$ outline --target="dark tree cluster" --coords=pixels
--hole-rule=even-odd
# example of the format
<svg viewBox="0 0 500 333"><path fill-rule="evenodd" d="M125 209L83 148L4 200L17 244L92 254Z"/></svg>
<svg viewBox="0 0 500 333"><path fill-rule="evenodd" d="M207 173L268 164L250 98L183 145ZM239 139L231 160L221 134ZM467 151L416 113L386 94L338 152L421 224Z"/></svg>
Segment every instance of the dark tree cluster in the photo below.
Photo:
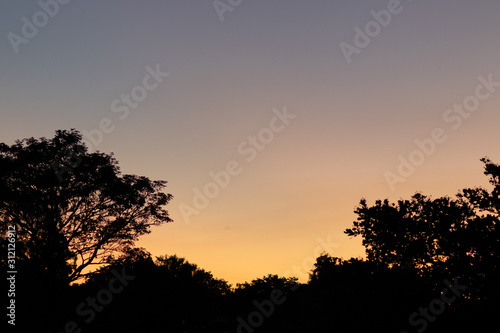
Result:
<svg viewBox="0 0 500 333"><path fill-rule="evenodd" d="M172 196L163 192L167 183L133 175L122 175L113 155L87 151L79 131L58 131L53 139L25 139L12 145L0 144L0 238L3 253L7 253L10 225L16 228L16 327L9 326L20 332L200 332L208 333L309 332L452 332L489 331L499 312L500 282L500 166L487 158L482 160L492 188L470 188L461 190L455 197L434 198L417 193L410 198L393 203L380 199L371 207L363 198L355 211L357 219L345 233L352 237L361 237L366 250L366 258L343 259L324 253L317 258L307 283L298 283L296 278L269 275L232 287L224 280L176 255L153 257L146 250L133 245L139 236L149 233L151 228L171 221L165 208ZM2 281L7 281L8 261L3 254L0 259Z"/></svg>

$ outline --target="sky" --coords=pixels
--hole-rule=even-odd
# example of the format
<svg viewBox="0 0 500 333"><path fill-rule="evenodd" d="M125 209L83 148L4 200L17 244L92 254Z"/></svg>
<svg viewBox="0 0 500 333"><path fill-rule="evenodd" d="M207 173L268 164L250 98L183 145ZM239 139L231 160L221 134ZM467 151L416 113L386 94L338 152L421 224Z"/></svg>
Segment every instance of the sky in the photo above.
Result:
<svg viewBox="0 0 500 333"><path fill-rule="evenodd" d="M461 188L489 185L479 158L487 156L499 164L500 78L500 1L494 0L465 1L371 0L360 1L238 0L124 0L118 1L19 0L2 2L0 13L0 141L12 145L16 139L53 137L57 129L78 129L92 151L113 152L123 172L168 181L166 191L175 197L166 207L175 222L154 228L137 243L155 255L179 255L235 285L270 274L294 276L305 282L317 255L323 251L335 256L347 258L365 256L360 238L351 239L342 232L356 219L354 210L363 197L372 205L378 199L399 200L418 192L435 197L456 194Z"/></svg>

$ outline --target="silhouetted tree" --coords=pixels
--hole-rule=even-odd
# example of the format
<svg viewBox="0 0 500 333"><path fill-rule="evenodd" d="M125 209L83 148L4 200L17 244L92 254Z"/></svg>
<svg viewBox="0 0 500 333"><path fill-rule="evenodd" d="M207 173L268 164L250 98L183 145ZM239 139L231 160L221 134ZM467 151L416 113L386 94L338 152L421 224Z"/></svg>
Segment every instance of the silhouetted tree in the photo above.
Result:
<svg viewBox="0 0 500 333"><path fill-rule="evenodd" d="M65 131L58 130L53 140L44 138L17 140L12 146L0 143L0 209L1 231L5 231L8 225L17 225L18 260L32 263L38 277L68 282L76 280L85 275L82 271L92 264L103 264L114 253L118 253L130 247L139 236L150 232L150 227L172 221L163 207L173 196L160 192L166 185L166 181L152 181L146 177L121 174L117 161L110 155L98 152L90 153L82 140L81 134L77 130Z"/></svg>
<svg viewBox="0 0 500 333"><path fill-rule="evenodd" d="M188 281L192 284L201 286L205 289L219 295L226 295L230 293L231 289L226 280L214 278L212 274L198 267L197 265L189 263L185 258L180 258L175 255L169 256L165 255L156 257L156 265L162 270L168 273L171 278L181 281Z"/></svg>
<svg viewBox="0 0 500 333"><path fill-rule="evenodd" d="M458 201L445 197L436 199L432 199L418 193L409 200L400 200L397 204L391 203L387 200L377 200L374 206L368 207L365 199L361 200L360 205L354 212L359 216L352 229L347 229L346 233L351 236L363 236L363 245L366 249L368 260L390 266L396 265L425 272L439 268L452 257L466 255L467 250L463 245L467 238L467 220L474 217L474 212L467 206Z"/></svg>
<svg viewBox="0 0 500 333"><path fill-rule="evenodd" d="M490 182L495 186L491 192L484 188L465 189L459 192L456 199L445 197L433 199L418 193L409 200L400 200L397 204L379 200L372 207L368 207L365 199L361 200L359 207L354 211L358 216L351 229L347 229L345 233L350 236L362 236L368 260L391 267L396 266L416 271L422 276L430 278L436 283L440 283L446 278L459 277L462 282L470 286L466 292L474 299L483 299L493 291L483 289L490 277L498 277L500 261L500 232L499 228L500 190L500 167L485 157L485 174L490 176Z"/></svg>
<svg viewBox="0 0 500 333"><path fill-rule="evenodd" d="M475 213L474 217L468 220L468 238L466 243L468 248L467 257L467 262L469 266L465 267L468 274L474 279L471 283L471 289L475 289L478 294L477 298L491 302L496 302L500 296L500 288L497 283L500 279L500 165L494 163L488 158L484 158L480 160L485 164L485 169L484 174L488 176L493 187L492 191L482 188L472 188L464 189L457 194L463 204L469 206ZM450 262L455 265L459 269L463 269L459 258L451 258Z"/></svg>
<svg viewBox="0 0 500 333"><path fill-rule="evenodd" d="M230 286L226 281L214 278L212 274L176 255L168 256L160 256L153 260L148 253L141 249L130 249L127 254L113 260L111 264L96 271L84 285L77 287L82 300L88 295L96 295L101 289L105 289L116 273L125 270L127 275L135 277L121 293L114 295L113 301L89 323L80 325L90 332L107 332L111 331L132 332L140 331L145 332L165 331L184 332L221 332L228 323L223 321L226 310L224 299L231 291Z"/></svg>
<svg viewBox="0 0 500 333"><path fill-rule="evenodd" d="M268 274L269 275L253 280L249 283L248 282L242 283L238 283L235 292L238 294L245 294L247 293L257 297L262 297L260 296L268 297L271 292L278 289L286 293L298 287L298 278L294 277L281 277L277 275Z"/></svg>
<svg viewBox="0 0 500 333"><path fill-rule="evenodd" d="M117 161L110 155L98 152L90 153L77 130L63 131L59 130L53 139L39 138L17 140L12 146L0 142L0 243L5 244L5 232L10 224L16 226L16 269L20 272L16 281L17 288L16 292L19 330L28 331L38 330L47 331L64 318L66 300L70 296L69 283L89 274L91 264L106 264L111 257L129 249L140 236L150 232L150 227L172 221L164 207L173 196L161 192L166 185L166 181L152 181L145 177L121 174Z"/></svg>

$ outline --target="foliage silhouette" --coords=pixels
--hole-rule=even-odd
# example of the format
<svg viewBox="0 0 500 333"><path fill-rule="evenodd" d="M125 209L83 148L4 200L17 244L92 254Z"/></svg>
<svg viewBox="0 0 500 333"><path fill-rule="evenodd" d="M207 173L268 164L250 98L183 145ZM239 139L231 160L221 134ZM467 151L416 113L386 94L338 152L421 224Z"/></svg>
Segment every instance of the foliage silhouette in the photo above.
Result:
<svg viewBox="0 0 500 333"><path fill-rule="evenodd" d="M469 297L484 299L485 295L479 291L487 284L488 277L498 276L500 260L499 196L500 190L500 167L485 157L485 174L490 176L490 182L494 187L491 192L482 188L465 189L459 192L455 199L444 197L432 199L417 192L410 200L399 200L397 204L379 200L372 207L368 207L366 200L362 199L359 206L355 211L358 217L351 228L344 232L350 236L362 236L368 260L391 267L397 266L411 270L437 283L447 277L454 276L459 277L473 287L468 289Z"/></svg>
<svg viewBox="0 0 500 333"><path fill-rule="evenodd" d="M175 332L192 331L203 329L208 332L219 327L222 322L216 318L221 318L225 312L224 297L230 293L230 286L226 281L214 278L211 273L204 270L182 258L175 256L159 256L154 261L148 253L140 249L130 249L127 254L95 272L84 285L75 286L81 299L85 299L85 295L93 295L106 286L113 277L113 270L118 271L125 267L127 274L135 277L133 281L100 313L93 322L81 326L92 332L108 332L112 330L128 332L139 331L143 332L163 330L168 329Z"/></svg>
<svg viewBox="0 0 500 333"><path fill-rule="evenodd" d="M150 232L150 227L172 221L163 207L173 197L160 191L165 187L166 181L152 181L147 178L134 175L121 175L117 161L110 155L98 152L89 153L78 130L70 131L57 131L53 139L38 139L31 138L18 141L13 145L0 144L0 218L2 222L2 231L6 230L6 225L17 225L17 245L23 249L19 253L19 260L36 263L36 274L40 277L46 276L47 280L61 280L67 283L85 276L83 270L92 264L104 264L112 253L121 252L132 245L139 236ZM71 165L75 167L61 175L56 173L53 166L57 164ZM77 164L71 162L68 157L77 159Z"/></svg>
<svg viewBox="0 0 500 333"><path fill-rule="evenodd" d="M59 304L67 300L69 284L86 276L91 270L90 265L106 264L109 259L131 247L139 236L149 233L151 226L172 222L163 206L171 200L172 196L161 192L166 185L166 181L152 181L145 177L121 174L117 161L110 155L98 152L90 153L77 130L57 130L53 139L39 138L30 138L16 141L12 146L0 142L0 242L5 245L7 226L16 226L16 268L21 272L16 281L20 330L26 331L35 329L45 331L61 320L64 310ZM4 255L0 260L2 267L6 265Z"/></svg>
<svg viewBox="0 0 500 333"><path fill-rule="evenodd" d="M176 255L153 256L144 249L133 247L136 239L150 231L150 227L172 221L163 207L173 196L161 192L167 183L133 175L122 175L114 157L99 152L89 153L77 131L58 131L53 139L25 139L10 146L0 143L0 242L5 245L7 225L17 226L17 268L21 273L16 281L18 327L21 331L64 332L68 323L74 321L78 327L73 332L195 332L214 333L227 332L252 333L275 332L416 332L418 328L409 321L410 316L440 296L444 279L457 279L468 286L466 292L425 328L426 333L449 331L458 332L484 331L495 322L499 309L500 251L500 167L487 158L482 159L493 189L473 188L462 189L455 197L432 198L416 192L410 199L391 203L387 200L379 200L371 207L363 198L355 211L357 219L345 233L352 237L361 236L368 257L345 259L326 254L320 254L311 270L308 284L299 284L297 278L269 275L231 287L226 281ZM270 295L278 289L287 301L269 307ZM6 263L5 256L0 256L0 277L5 281ZM240 319L256 321L260 323L242 328ZM130 278L118 289L118 273ZM87 272L90 264L100 264L99 269ZM85 276L82 284L69 283Z"/></svg>

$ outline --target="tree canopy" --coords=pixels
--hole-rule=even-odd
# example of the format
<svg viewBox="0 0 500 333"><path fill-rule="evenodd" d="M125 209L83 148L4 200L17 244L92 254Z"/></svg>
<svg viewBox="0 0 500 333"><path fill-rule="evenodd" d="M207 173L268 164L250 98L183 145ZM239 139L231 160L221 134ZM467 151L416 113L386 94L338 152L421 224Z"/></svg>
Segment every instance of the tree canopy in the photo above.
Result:
<svg viewBox="0 0 500 333"><path fill-rule="evenodd" d="M0 144L0 215L2 235L9 225L16 225L19 260L33 263L41 276L70 282L85 276L84 269L93 264L104 264L114 254L121 253L133 245L139 236L149 233L151 227L172 221L164 207L172 199L172 195L162 193L167 181L153 181L146 177L126 174L122 176L118 163L112 155L99 152L89 152L79 132L75 130L57 130L54 139L30 138L16 141L14 145Z"/></svg>
<svg viewBox="0 0 500 333"><path fill-rule="evenodd" d="M409 200L400 200L396 203L391 203L387 200L377 200L374 206L369 207L363 198L355 211L358 216L352 227L344 232L350 236L362 236L368 260L391 267L396 266L414 270L423 276L431 277L437 281L446 276L458 276L469 281L477 291L487 283L487 277L498 276L500 269L500 231L499 227L500 211L500 166L484 157L485 175L490 176L490 182L493 186L492 190L477 187L464 189L457 194L456 198L442 197L436 199L417 193Z"/></svg>
<svg viewBox="0 0 500 333"><path fill-rule="evenodd" d="M167 330L175 332L318 332L415 331L438 332L485 331L493 324L499 309L500 289L496 283L500 278L500 167L487 158L482 159L492 188L465 188L452 197L433 198L420 193L393 203L388 200L378 200L372 207L363 198L355 211L357 219L345 233L351 237L361 236L368 257L345 259L322 253L312 268L308 283L298 283L297 278L270 274L232 287L226 281L176 255L153 256L144 249L133 247L139 236L149 233L151 227L172 221L164 207L173 197L164 192L166 181L153 181L145 177L122 174L112 153L88 152L79 131L57 131L54 138L24 139L12 145L0 144L0 239L4 245L8 226L16 226L16 267L22 274L17 275L15 286L19 328L24 331L154 332ZM86 278L82 284L68 283L82 277ZM7 281L7 269L2 269L0 277ZM0 266L5 267L5 256L0 256ZM93 264L100 264L97 270L87 269Z"/></svg>

